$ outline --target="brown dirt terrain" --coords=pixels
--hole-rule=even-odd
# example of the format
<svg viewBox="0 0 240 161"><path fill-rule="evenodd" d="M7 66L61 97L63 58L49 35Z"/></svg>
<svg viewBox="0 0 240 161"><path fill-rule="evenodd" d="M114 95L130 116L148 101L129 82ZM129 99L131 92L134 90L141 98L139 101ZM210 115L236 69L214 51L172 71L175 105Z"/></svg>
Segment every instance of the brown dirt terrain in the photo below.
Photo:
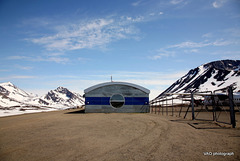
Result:
<svg viewBox="0 0 240 161"><path fill-rule="evenodd" d="M88 160L93 161L105 160L110 161L121 161L130 160L145 161L150 160L163 161L174 160L178 161L213 160L219 161L224 160L240 160L240 128L232 129L222 128L209 123L195 122L191 122L174 117L169 117L152 114L82 114L77 112L77 110L70 111L63 111L29 114L0 118L0 160L5 161L84 161ZM195 126L204 125L202 129L196 129ZM223 153L235 154L228 156L223 156ZM207 156L204 152L209 152ZM219 154L214 156L215 152ZM192 127L187 123L191 123ZM223 152L221 156L220 152Z"/></svg>

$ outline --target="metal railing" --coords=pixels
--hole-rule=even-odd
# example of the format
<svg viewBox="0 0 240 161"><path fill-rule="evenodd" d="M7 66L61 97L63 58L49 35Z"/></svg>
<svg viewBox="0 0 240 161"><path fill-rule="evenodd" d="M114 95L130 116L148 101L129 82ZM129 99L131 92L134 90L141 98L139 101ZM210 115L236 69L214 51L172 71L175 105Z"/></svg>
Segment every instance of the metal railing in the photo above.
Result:
<svg viewBox="0 0 240 161"><path fill-rule="evenodd" d="M166 115L191 119L193 120L214 121L226 124L230 124L234 129L236 126L235 111L234 109L235 105L233 99L233 92L232 87L222 89L218 90L211 92L212 91L207 91L195 93L190 93L186 94L186 93L179 94L173 93L167 94L164 96L154 99L150 101L150 113L161 115ZM217 94L218 91L224 92L226 93ZM205 99L209 99L208 103Z"/></svg>

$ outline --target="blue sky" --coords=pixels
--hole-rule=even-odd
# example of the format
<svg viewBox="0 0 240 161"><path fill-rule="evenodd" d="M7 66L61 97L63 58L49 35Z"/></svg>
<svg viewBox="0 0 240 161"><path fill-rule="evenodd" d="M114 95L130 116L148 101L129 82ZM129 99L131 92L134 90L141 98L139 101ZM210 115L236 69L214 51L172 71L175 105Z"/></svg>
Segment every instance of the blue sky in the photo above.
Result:
<svg viewBox="0 0 240 161"><path fill-rule="evenodd" d="M240 59L240 0L234 0L115 0L61 0L41 0L37 1L27 0L0 0L0 52L1 56L0 63L0 82L11 82L26 91L41 95L60 86L66 87L71 90L82 94L84 89L96 84L109 81L112 75L114 81L124 81L139 84L151 90L150 98L154 98L191 69L212 61L224 59Z"/></svg>

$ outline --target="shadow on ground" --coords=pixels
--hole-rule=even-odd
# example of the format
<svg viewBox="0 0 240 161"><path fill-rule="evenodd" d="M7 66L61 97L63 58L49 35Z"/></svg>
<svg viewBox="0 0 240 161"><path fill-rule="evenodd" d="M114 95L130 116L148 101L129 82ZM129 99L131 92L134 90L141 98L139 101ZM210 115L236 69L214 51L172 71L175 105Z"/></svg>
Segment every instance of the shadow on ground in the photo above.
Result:
<svg viewBox="0 0 240 161"><path fill-rule="evenodd" d="M64 114L85 114L85 110L84 109L80 109L80 110L68 112Z"/></svg>
<svg viewBox="0 0 240 161"><path fill-rule="evenodd" d="M210 121L205 121L197 120L191 121L193 120L186 120L181 119L177 120L171 120L169 121L181 123L185 123L196 129L227 129L231 128L227 126L228 125L223 126L217 123L218 122Z"/></svg>

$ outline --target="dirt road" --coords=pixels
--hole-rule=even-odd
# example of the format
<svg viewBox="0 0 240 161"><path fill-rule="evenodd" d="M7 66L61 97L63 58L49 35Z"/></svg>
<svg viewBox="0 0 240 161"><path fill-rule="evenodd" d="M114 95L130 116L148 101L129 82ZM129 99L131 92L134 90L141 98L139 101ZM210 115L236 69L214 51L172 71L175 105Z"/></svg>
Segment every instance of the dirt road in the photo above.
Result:
<svg viewBox="0 0 240 161"><path fill-rule="evenodd" d="M141 161L154 160L158 161L187 160L240 160L240 129L225 129L221 128L217 129L196 129L191 126L185 121L180 121L173 117L166 117L153 114L83 114L73 111L62 111L43 113L30 114L0 118L0 161L47 161L87 161L100 161L104 160L113 161L124 161L132 160Z"/></svg>

